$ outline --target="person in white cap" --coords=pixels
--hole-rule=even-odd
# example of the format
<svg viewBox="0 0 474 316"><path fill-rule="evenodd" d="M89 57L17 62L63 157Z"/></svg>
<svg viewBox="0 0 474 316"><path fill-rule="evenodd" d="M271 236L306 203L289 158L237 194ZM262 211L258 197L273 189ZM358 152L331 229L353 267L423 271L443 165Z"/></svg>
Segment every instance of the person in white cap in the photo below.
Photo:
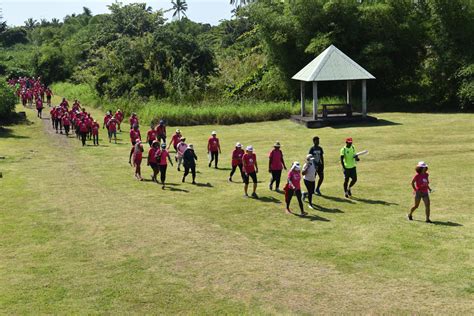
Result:
<svg viewBox="0 0 474 316"><path fill-rule="evenodd" d="M253 146L250 145L246 147L246 152L243 156L242 159L244 175L244 189L245 197L248 197L248 189L249 179L252 178L253 184L253 190L252 197L258 198L256 193L257 183L257 177L258 169L257 160L256 156L253 151Z"/></svg>
<svg viewBox="0 0 474 316"><path fill-rule="evenodd" d="M184 152L183 157L184 163L183 163L185 170L184 169L184 174L181 182L185 182L185 178L189 173L189 171L191 171L192 177L192 184L196 184L195 180L196 176L196 163L197 157L194 151L194 149L193 144L189 144Z"/></svg>
<svg viewBox="0 0 474 316"><path fill-rule="evenodd" d="M232 153L232 158L231 163L232 169L230 173L229 180L229 182L232 182L232 178L238 166L242 179L244 182L244 176L242 168L243 167L242 162L242 158L244 154L244 150L242 148L242 144L238 142L237 142L234 150Z"/></svg>
<svg viewBox="0 0 474 316"><path fill-rule="evenodd" d="M312 198L315 193L316 168L316 165L314 157L312 154L308 154L306 158L306 162L303 166L302 173L305 185L307 192L302 193L303 199L304 200L307 196L308 200L310 209L311 208L313 208Z"/></svg>
<svg viewBox="0 0 474 316"><path fill-rule="evenodd" d="M294 162L288 174L288 182L286 186L285 194L286 204L286 212L290 214L292 213L290 209L290 203L293 195L296 195L299 204L300 210L301 215L303 216L307 215L303 208L302 196L301 191L301 187L300 183L301 179L300 169L301 169L299 162Z"/></svg>
<svg viewBox="0 0 474 316"><path fill-rule="evenodd" d="M175 133L174 133L170 142L167 149L169 150L172 144L176 152L178 151L177 147L183 137L181 133L180 129L176 129Z"/></svg>
<svg viewBox="0 0 474 316"><path fill-rule="evenodd" d="M188 146L185 142L187 140L184 137L180 139L180 141L175 149L176 149L176 154L175 159L177 163L177 170L180 171L180 165L181 165L183 161L183 157L184 153Z"/></svg>
<svg viewBox="0 0 474 316"><path fill-rule="evenodd" d="M213 160L215 163L215 168L218 169L218 157L221 152L221 149L219 140L216 136L216 131L212 131L211 136L208 140L208 142L207 151L210 156L210 160L208 166L209 167L211 167Z"/></svg>
<svg viewBox="0 0 474 316"><path fill-rule="evenodd" d="M413 178L411 184L414 191L415 198L414 205L407 216L409 220L413 220L413 212L418 208L422 198L425 205L426 223L432 223L430 219L430 201L429 194L432 190L429 185L429 174L427 173L428 165L423 161L419 161L415 169L416 174Z"/></svg>

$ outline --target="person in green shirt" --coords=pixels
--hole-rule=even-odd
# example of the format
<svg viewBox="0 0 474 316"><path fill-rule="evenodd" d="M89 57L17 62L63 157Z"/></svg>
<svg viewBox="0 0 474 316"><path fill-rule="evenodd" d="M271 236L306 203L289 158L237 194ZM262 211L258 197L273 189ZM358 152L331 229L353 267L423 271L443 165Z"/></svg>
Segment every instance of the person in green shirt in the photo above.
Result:
<svg viewBox="0 0 474 316"><path fill-rule="evenodd" d="M360 160L356 154L356 150L352 144L352 138L346 138L346 145L340 151L340 159L344 172L344 185L343 183L344 189L345 197L348 198L352 196L351 189L357 181L356 162ZM352 181L349 184L349 179Z"/></svg>

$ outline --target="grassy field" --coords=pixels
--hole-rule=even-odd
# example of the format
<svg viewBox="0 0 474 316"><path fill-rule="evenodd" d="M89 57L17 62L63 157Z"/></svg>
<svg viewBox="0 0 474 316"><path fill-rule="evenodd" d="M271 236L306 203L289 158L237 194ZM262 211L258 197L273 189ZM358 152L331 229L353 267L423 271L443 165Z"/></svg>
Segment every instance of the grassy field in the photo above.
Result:
<svg viewBox="0 0 474 316"><path fill-rule="evenodd" d="M474 114L379 114L383 124L367 127L345 127L310 130L286 120L228 126L182 127L184 136L194 144L199 158L197 186L180 183L181 174L172 168L167 175L171 185L164 189L149 181L134 181L132 168L127 164L129 147L127 134L122 134L120 144L110 144L103 139L100 147L81 147L77 140L53 133L48 127L51 121L36 119L32 111L26 110L31 124L10 126L0 136L0 171L4 173L0 182L0 313L5 314L69 313L262 314L324 314L347 313L374 314L474 314L474 280L473 239ZM305 218L284 214L283 196L268 189L265 157L276 139L282 143L287 162L303 160L314 135L319 135L326 154L326 180L322 187L323 197L316 197L317 208ZM243 198L242 183L227 183L230 152L236 141L254 145L260 165L259 200ZM424 223L424 209L417 210L414 222L406 221L405 215L412 202L410 181L418 160L424 160L430 165L431 183L436 192L432 196L432 225ZM353 191L354 200L343 199L342 176L338 160L338 151L347 136L353 136L355 148L371 150L358 165L359 182ZM205 146L210 131L216 129L223 145L222 170L208 169ZM144 175L149 178L149 170L145 167ZM94 110L95 117L103 116Z"/></svg>

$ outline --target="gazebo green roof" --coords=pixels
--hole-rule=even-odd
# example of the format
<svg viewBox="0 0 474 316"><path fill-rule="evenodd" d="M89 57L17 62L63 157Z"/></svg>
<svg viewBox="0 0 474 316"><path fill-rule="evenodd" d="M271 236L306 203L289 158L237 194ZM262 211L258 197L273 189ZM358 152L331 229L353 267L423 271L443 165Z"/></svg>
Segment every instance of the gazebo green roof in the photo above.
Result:
<svg viewBox="0 0 474 316"><path fill-rule="evenodd" d="M291 78L292 79L306 82L323 81L349 80L358 80L375 79L375 77L354 61L333 45L331 45L307 65Z"/></svg>

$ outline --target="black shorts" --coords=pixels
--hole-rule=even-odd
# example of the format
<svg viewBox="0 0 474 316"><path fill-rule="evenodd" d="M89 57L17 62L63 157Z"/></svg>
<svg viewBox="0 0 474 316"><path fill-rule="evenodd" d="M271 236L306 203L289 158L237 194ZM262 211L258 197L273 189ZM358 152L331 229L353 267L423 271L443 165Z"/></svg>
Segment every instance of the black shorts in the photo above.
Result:
<svg viewBox="0 0 474 316"><path fill-rule="evenodd" d="M152 169L154 170L158 170L159 168L158 163L150 162L149 164Z"/></svg>
<svg viewBox="0 0 474 316"><path fill-rule="evenodd" d="M357 176L356 167L352 168L346 168L344 171L345 178L352 178L354 180L358 179L357 178Z"/></svg>
<svg viewBox="0 0 474 316"><path fill-rule="evenodd" d="M424 198L429 197L429 193L428 192L424 192L416 191L415 196L416 199L420 199Z"/></svg>
<svg viewBox="0 0 474 316"><path fill-rule="evenodd" d="M249 184L249 179L252 178L253 183L257 183L257 177L256 172L251 172L253 173L245 174L244 172L243 179L245 184Z"/></svg>
<svg viewBox="0 0 474 316"><path fill-rule="evenodd" d="M315 174L320 175L318 176L323 176L324 174L324 165L322 164L316 164L315 167Z"/></svg>

